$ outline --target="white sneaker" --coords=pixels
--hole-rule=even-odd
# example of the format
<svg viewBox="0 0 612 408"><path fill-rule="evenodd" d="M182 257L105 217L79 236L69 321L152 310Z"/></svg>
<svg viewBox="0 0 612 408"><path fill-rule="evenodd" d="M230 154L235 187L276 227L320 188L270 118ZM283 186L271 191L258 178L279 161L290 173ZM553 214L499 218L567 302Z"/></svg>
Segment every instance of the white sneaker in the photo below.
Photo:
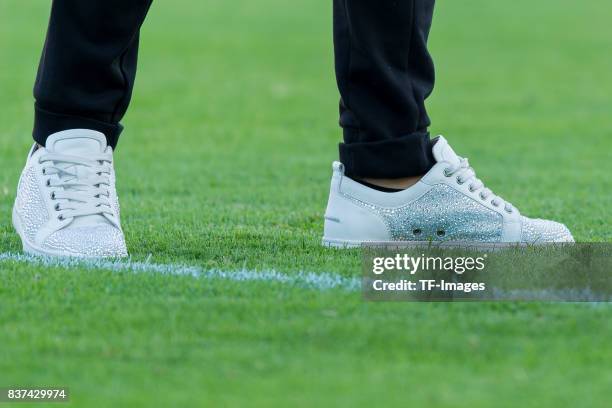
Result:
<svg viewBox="0 0 612 408"><path fill-rule="evenodd" d="M369 242L390 242L399 241L424 242L437 241L499 243L518 243L535 244L574 241L570 231L562 224L552 221L525 218L514 206L490 192L476 176L467 159L459 158L441 135L433 147L433 155L438 163L417 183L408 189L394 193L383 192L367 187L345 176L342 163L334 162L329 200L325 216L323 245L339 247L353 247Z"/></svg>
<svg viewBox="0 0 612 408"><path fill-rule="evenodd" d="M90 258L127 256L127 251L120 223L118 198L115 189L115 175L112 163L112 148L108 147L104 134L91 130L73 129L56 133L48 137L45 147L32 147L20 179L12 217L14 226L22 241L24 252L36 255L83 257Z"/></svg>

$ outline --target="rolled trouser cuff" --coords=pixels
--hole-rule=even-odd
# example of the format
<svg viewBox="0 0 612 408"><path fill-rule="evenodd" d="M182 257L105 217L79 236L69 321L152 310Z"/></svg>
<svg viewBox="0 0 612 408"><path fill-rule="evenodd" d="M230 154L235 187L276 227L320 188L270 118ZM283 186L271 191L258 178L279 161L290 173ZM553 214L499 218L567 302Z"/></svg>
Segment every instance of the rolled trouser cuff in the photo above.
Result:
<svg viewBox="0 0 612 408"><path fill-rule="evenodd" d="M372 142L347 143L340 143L339 147L340 155L340 160L345 166L345 174L350 177L375 178L397 178L423 175L429 171L436 163L432 153L432 144L428 133L416 133L392 139Z"/></svg>
<svg viewBox="0 0 612 408"><path fill-rule="evenodd" d="M47 111L37 106L35 108L35 116L33 134L34 139L39 145L45 146L47 137L51 134L65 130L74 129L88 129L98 131L104 134L106 137L108 145L115 149L118 141L119 136L123 129L120 124L116 124L104 122L93 119L70 115L54 113Z"/></svg>

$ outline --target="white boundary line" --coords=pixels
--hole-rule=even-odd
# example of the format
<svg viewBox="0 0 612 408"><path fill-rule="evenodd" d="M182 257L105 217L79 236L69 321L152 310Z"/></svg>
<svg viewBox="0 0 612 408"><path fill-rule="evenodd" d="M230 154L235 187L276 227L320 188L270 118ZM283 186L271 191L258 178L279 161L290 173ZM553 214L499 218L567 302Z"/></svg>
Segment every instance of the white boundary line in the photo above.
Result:
<svg viewBox="0 0 612 408"><path fill-rule="evenodd" d="M32 264L36 266L95 269L114 271L125 271L137 273L151 273L164 275L185 276L191 276L196 278L225 280L241 282L257 281L274 282L289 285L309 288L318 290L341 289L352 291L358 291L361 287L361 279L354 277L345 277L335 273L325 272L321 273L307 272L302 271L290 274L283 273L273 270L265 270L261 271L244 269L231 271L227 271L216 269L204 269L200 267L181 264L161 264L151 263L147 261L139 262L129 260L111 260L97 259L93 260L70 258L60 258L40 257L8 252L0 253L0 262L15 262Z"/></svg>
<svg viewBox="0 0 612 408"><path fill-rule="evenodd" d="M5 252L0 254L0 263L9 262L27 263L35 266L52 267L96 269L117 272L150 273L154 274L178 276L190 276L195 278L213 280L222 280L238 282L273 282L285 285L323 291L333 289L339 289L353 292L361 290L361 279L357 277L345 277L336 273L326 272L319 273L300 271L292 274L288 274L272 270L265 270L261 271L245 269L229 271L217 269L204 269L200 267L181 264L158 264L147 261L115 260L41 257L23 254ZM547 294L549 299L558 299L579 297L585 299L592 299L589 303L593 305L612 305L612 303L598 303L596 298L589 290L573 292L523 291L508 292L501 290L495 290L496 294L506 300L531 298L535 300Z"/></svg>

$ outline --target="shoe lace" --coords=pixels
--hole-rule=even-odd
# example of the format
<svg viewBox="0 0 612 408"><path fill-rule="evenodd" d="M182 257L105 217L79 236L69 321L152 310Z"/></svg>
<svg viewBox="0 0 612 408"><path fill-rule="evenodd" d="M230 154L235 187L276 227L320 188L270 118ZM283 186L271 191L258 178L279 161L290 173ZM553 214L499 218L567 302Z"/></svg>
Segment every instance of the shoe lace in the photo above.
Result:
<svg viewBox="0 0 612 408"><path fill-rule="evenodd" d="M110 181L112 157L112 153L102 153L86 158L78 156L54 153L43 154L39 159L39 163L43 164L42 173L48 176L58 176L47 178L46 184L51 190L51 200L58 200L54 210L59 212L58 219L62 220L70 218L94 215L114 215L110 200Z"/></svg>
<svg viewBox="0 0 612 408"><path fill-rule="evenodd" d="M469 181L469 190L472 192L476 192L480 191L479 196L483 201L490 200L491 204L497 207L503 205L505 210L509 213L513 213L514 209L513 205L493 193L490 189L486 188L483 182L479 179L476 176L475 170L470 166L467 158L460 158L459 164L451 165L444 169L444 173L446 177L451 177L456 174L456 180L458 184L463 184Z"/></svg>

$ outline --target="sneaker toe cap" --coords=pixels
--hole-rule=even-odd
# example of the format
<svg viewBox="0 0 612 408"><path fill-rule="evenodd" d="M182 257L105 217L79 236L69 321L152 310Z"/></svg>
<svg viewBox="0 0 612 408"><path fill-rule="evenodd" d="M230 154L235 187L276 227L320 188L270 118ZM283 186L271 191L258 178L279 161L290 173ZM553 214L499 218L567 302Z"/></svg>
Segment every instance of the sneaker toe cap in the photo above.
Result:
<svg viewBox="0 0 612 408"><path fill-rule="evenodd" d="M523 216L522 223L521 241L527 243L568 243L575 242L571 233L567 227L560 223L552 221L540 219L531 219Z"/></svg>
<svg viewBox="0 0 612 408"><path fill-rule="evenodd" d="M44 241L43 246L45 249L71 256L94 258L113 257L123 257L127 256L127 249L122 231L115 227L110 225L97 225L95 226L87 226L69 227L58 231L52 234Z"/></svg>

